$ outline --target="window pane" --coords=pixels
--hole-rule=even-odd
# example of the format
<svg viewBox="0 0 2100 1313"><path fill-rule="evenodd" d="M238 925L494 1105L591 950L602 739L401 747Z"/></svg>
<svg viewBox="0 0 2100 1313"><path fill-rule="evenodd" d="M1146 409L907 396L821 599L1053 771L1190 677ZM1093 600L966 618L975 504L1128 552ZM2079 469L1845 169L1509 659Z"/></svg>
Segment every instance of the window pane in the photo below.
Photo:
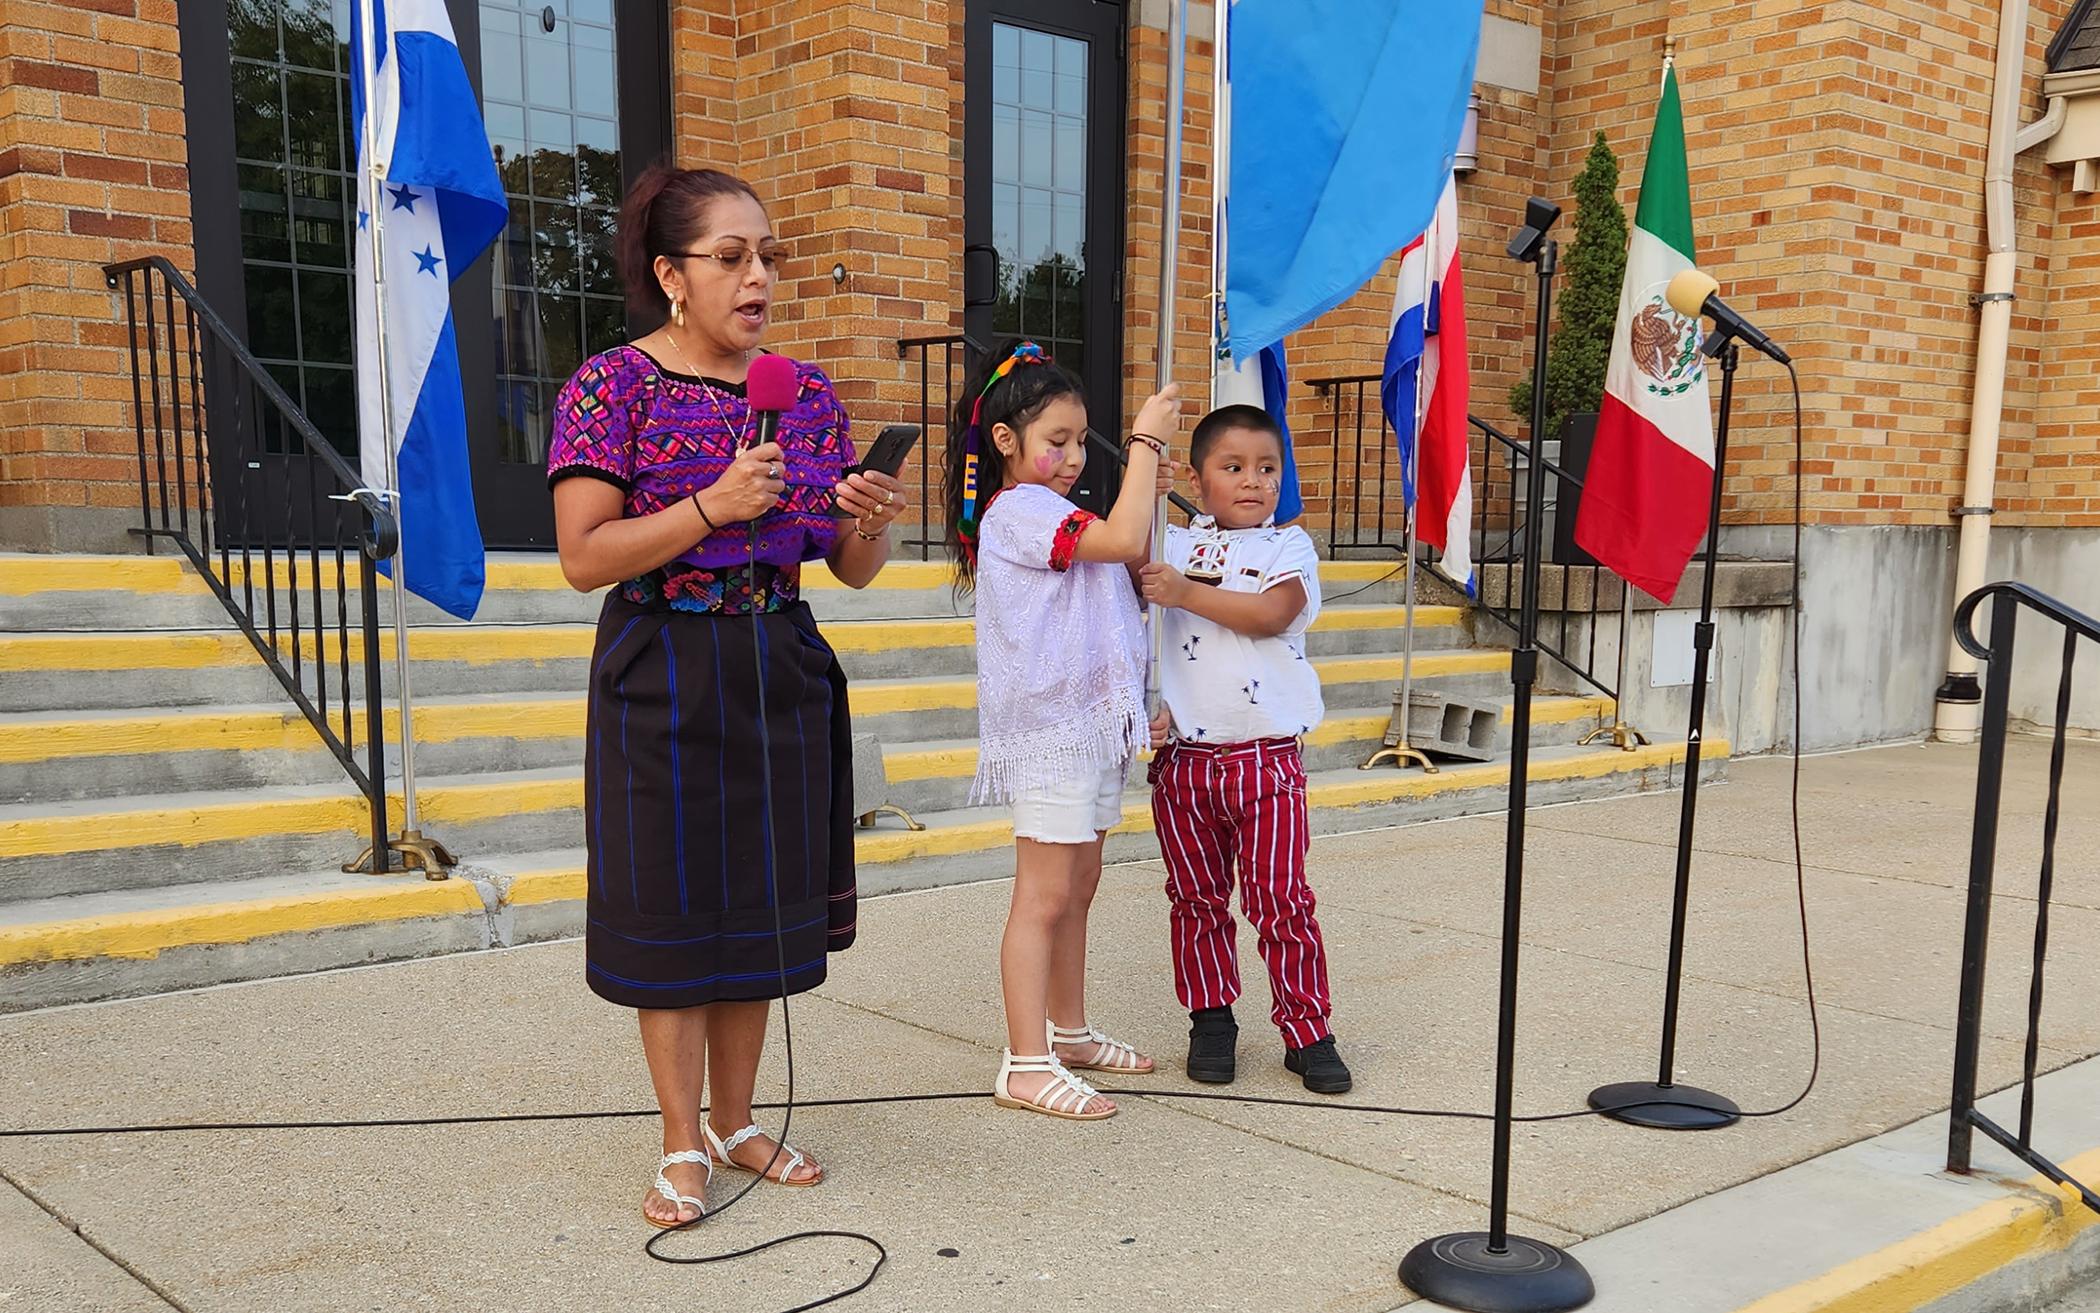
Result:
<svg viewBox="0 0 2100 1313"><path fill-rule="evenodd" d="M566 201L574 198L576 189L576 164L574 155L567 150L551 148L541 142L533 154L531 175L533 195L546 199Z"/></svg>
<svg viewBox="0 0 2100 1313"><path fill-rule="evenodd" d="M1054 185L1063 190L1083 194L1085 157L1083 119L1061 116L1056 119L1054 148L1055 154Z"/></svg>
<svg viewBox="0 0 2100 1313"><path fill-rule="evenodd" d="M507 170L526 153L525 113L522 107L494 102L484 105L484 120L499 171L504 177L506 191L524 191L523 185L513 185Z"/></svg>
<svg viewBox="0 0 2100 1313"><path fill-rule="evenodd" d="M266 165L242 164L237 166L243 254L246 258L289 262L291 255L284 170Z"/></svg>
<svg viewBox="0 0 2100 1313"><path fill-rule="evenodd" d="M573 297L542 294L538 301L544 355L543 376L565 380L581 363L580 302Z"/></svg>
<svg viewBox="0 0 2100 1313"><path fill-rule="evenodd" d="M293 71L285 75L289 162L306 167L342 170L346 167L341 150L336 94L343 80L333 75Z"/></svg>
<svg viewBox="0 0 2100 1313"><path fill-rule="evenodd" d="M624 303L620 300L593 297L586 300L585 351L592 354L604 351L625 341Z"/></svg>
<svg viewBox="0 0 2100 1313"><path fill-rule="evenodd" d="M526 87L530 102L537 107L566 109L570 106L569 59L565 42L527 37L525 43Z"/></svg>
<svg viewBox="0 0 2100 1313"><path fill-rule="evenodd" d="M497 294L495 323L498 369L506 373L531 372L535 367L540 354L537 347L538 323L530 290L500 289Z"/></svg>
<svg viewBox="0 0 2100 1313"><path fill-rule="evenodd" d="M293 234L296 259L303 264L343 268L350 263L351 230L347 226L347 212L345 204L346 175L295 170L292 175Z"/></svg>
<svg viewBox="0 0 2100 1313"><path fill-rule="evenodd" d="M581 211L582 231L580 235L583 265L583 285L588 292L618 296L621 291L615 251L615 212L609 209L586 208Z"/></svg>
<svg viewBox="0 0 2100 1313"><path fill-rule="evenodd" d="M248 335L251 348L259 357L286 360L298 359L293 273L289 269L251 263L245 269Z"/></svg>
<svg viewBox="0 0 2100 1313"><path fill-rule="evenodd" d="M534 208L535 240L533 259L534 285L543 290L576 291L580 286L577 266L576 235L578 220L576 208L567 206L536 204Z"/></svg>
<svg viewBox="0 0 2100 1313"><path fill-rule="evenodd" d="M524 97L523 51L520 38L509 34L484 31L482 61L484 95L490 100L522 101Z"/></svg>
<svg viewBox="0 0 2100 1313"><path fill-rule="evenodd" d="M613 55L611 50L585 48L580 45L573 52L575 88L579 98L579 108L587 105L610 103L615 93Z"/></svg>
<svg viewBox="0 0 2100 1313"><path fill-rule="evenodd" d="M1046 111L1023 110L1021 121L1021 182L1032 187L1048 187L1052 181L1052 116Z"/></svg>
<svg viewBox="0 0 2100 1313"><path fill-rule="evenodd" d="M612 0L572 0L571 14L578 21L610 25L613 21Z"/></svg>
<svg viewBox="0 0 2100 1313"><path fill-rule="evenodd" d="M493 247L492 267L497 286L529 286L531 282L531 239L532 227L530 202L514 197L509 201L509 221Z"/></svg>
<svg viewBox="0 0 2100 1313"><path fill-rule="evenodd" d="M1020 119L1018 110L1006 105L995 105L993 112L993 178L1000 182L1018 182L1020 175Z"/></svg>
<svg viewBox="0 0 2100 1313"><path fill-rule="evenodd" d="M552 149L566 152L574 146L575 130L569 115L563 112L535 107L530 110L529 129L530 144L534 150Z"/></svg>
<svg viewBox="0 0 2100 1313"><path fill-rule="evenodd" d="M577 153L579 182L578 199L611 204L619 201L623 194L619 153L614 149L580 146ZM597 124L600 120L579 120L579 124Z"/></svg>
<svg viewBox="0 0 2100 1313"><path fill-rule="evenodd" d="M1028 30L1021 34L1021 83L1020 102L1028 107L1049 108L1052 101L1051 83L1055 38L1044 32Z"/></svg>
<svg viewBox="0 0 2100 1313"><path fill-rule="evenodd" d="M277 6L274 0L228 0L227 14L232 55L236 58L270 60L276 59L278 45L276 14Z"/></svg>
<svg viewBox="0 0 2100 1313"><path fill-rule="evenodd" d="M236 155L240 158L268 162L282 162L284 158L283 117L280 100L281 94L277 71L269 66L235 61L232 71Z"/></svg>
<svg viewBox="0 0 2100 1313"><path fill-rule="evenodd" d="M282 11L282 34L284 58L288 64L310 69L333 72L337 69L336 36L330 0L280 0Z"/></svg>
<svg viewBox="0 0 2100 1313"><path fill-rule="evenodd" d="M301 269L298 279L302 358L307 362L352 364L352 319L349 275Z"/></svg>
<svg viewBox="0 0 2100 1313"><path fill-rule="evenodd" d="M343 455L354 458L358 448L354 377L351 370L309 366L304 372L305 378L306 413L325 438Z"/></svg>

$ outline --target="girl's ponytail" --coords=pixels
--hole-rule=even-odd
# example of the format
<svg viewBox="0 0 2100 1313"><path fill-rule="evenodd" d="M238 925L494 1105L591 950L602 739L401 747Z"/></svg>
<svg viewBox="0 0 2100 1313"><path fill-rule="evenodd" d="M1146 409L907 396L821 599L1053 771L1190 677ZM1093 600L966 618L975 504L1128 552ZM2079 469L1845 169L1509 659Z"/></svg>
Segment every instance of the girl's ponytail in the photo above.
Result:
<svg viewBox="0 0 2100 1313"><path fill-rule="evenodd" d="M1053 399L1070 395L1084 405L1084 391L1076 377L1052 361L1034 342L1014 341L980 357L968 372L950 425L943 466L942 505L946 544L956 563L958 592L966 593L974 586L979 525L990 501L1006 483L1005 458L990 438L993 427L1003 423L1019 432Z"/></svg>

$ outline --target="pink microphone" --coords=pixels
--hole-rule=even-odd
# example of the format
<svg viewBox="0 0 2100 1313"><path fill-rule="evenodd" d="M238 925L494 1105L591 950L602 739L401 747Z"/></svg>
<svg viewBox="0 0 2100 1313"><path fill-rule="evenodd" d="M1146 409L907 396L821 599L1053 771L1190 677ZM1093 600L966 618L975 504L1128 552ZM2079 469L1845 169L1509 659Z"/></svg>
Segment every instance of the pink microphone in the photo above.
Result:
<svg viewBox="0 0 2100 1313"><path fill-rule="evenodd" d="M776 441L781 414L795 405L799 394L799 382L794 362L782 355L768 354L757 357L748 367L746 385L749 408L758 415L754 446Z"/></svg>

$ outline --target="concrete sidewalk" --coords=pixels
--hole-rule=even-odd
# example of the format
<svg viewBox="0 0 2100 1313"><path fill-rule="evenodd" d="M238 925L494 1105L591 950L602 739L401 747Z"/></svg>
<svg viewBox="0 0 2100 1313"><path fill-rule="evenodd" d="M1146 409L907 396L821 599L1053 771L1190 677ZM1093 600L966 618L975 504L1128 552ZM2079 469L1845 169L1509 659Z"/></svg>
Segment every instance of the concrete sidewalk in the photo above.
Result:
<svg viewBox="0 0 2100 1313"><path fill-rule="evenodd" d="M1478 1122L1133 1098L1114 1122L1085 1128L993 1110L988 1100L799 1112L793 1138L825 1162L831 1179L815 1192L766 1190L670 1252L713 1252L808 1226L873 1232L893 1257L853 1311L1119 1308L1385 1310L1405 1301L1394 1267L1417 1239L1484 1224L1489 1138ZM768 1313L858 1280L868 1259L848 1241L813 1242L721 1268L677 1269L643 1259L637 1206L657 1150L649 1119L488 1126L0 1139L0 1309L626 1309L670 1305ZM7 1127L644 1108L651 1101L630 1017L583 990L578 945L562 943L0 1018L0 1123ZM1817 1092L1795 1112L1712 1134L1670 1136L1589 1118L1518 1127L1513 1191L1518 1230L1566 1244L1596 1236L1924 1117L1947 1103L1975 752L1937 746L1882 749L1806 761L1801 799L1825 1059ZM1350 1103L1468 1109L1489 1105L1504 822L1474 819L1318 841L1313 869L1335 973L1336 1029L1359 1078ZM1660 795L1543 809L1533 814L1518 1084L1521 1111L1573 1109L1598 1082L1646 1077L1654 1067L1677 798ZM869 901L860 944L793 1011L802 1099L988 1088L1000 1033L995 962L1007 888L996 882ZM1791 1099L1810 1067L1787 819L1787 762L1737 762L1731 784L1704 792L1679 1074L1760 1109ZM2078 744L2068 769L2041 1064L2055 1069L2100 1048L2100 745ZM1186 1022L1172 997L1157 865L1111 871L1094 915L1093 1020L1178 1068ZM1984 1065L1987 1087L2016 1077L2024 1025L2046 745L2017 742L2008 782ZM1250 941L1239 1093L1306 1098L1280 1067ZM1721 1249L1743 1272L1778 1271L1787 1256L1740 1222ZM1600 1309L1638 1304L1600 1281ZM783 1072L776 1050L764 1073L776 1098ZM1150 1087L1203 1090L1170 1073ZM2069 1158L2094 1144L2042 1145Z"/></svg>

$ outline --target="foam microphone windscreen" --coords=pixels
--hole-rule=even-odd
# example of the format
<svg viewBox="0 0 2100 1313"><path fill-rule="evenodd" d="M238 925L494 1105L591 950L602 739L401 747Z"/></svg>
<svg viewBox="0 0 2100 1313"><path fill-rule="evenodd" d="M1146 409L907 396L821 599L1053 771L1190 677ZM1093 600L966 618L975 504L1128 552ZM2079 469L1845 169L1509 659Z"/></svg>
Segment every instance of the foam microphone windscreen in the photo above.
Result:
<svg viewBox="0 0 2100 1313"><path fill-rule="evenodd" d="M752 411L781 413L794 407L799 389L795 364L785 356L768 354L757 357L749 366L746 381L747 400Z"/></svg>
<svg viewBox="0 0 2100 1313"><path fill-rule="evenodd" d="M1685 268L1672 278L1666 288L1665 298L1672 309L1686 318L1697 319L1703 314L1706 301L1717 291L1718 283L1713 277L1695 268Z"/></svg>

